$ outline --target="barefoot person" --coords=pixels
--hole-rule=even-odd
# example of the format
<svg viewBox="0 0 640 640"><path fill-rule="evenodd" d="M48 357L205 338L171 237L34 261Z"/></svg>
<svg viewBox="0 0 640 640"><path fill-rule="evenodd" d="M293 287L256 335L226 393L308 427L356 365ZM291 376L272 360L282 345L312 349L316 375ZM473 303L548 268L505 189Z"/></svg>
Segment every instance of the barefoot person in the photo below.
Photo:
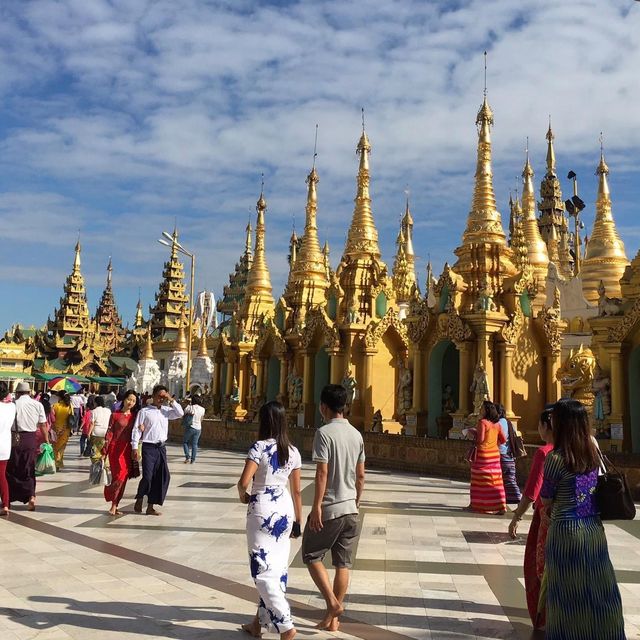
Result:
<svg viewBox="0 0 640 640"><path fill-rule="evenodd" d="M10 502L18 501L28 505L28 510L35 511L36 489L35 464L38 452L37 441L37 430L41 431L44 442L49 442L44 405L30 397L30 385L23 381L16 386L16 418L13 428L11 453L6 471L6 475L9 487L9 498Z"/></svg>
<svg viewBox="0 0 640 640"><path fill-rule="evenodd" d="M142 512L143 500L146 495L148 500L146 515L161 515L153 506L163 504L169 486L170 476L167 460L165 444L168 437L168 421L183 417L183 410L176 400L170 396L166 387L162 385L157 385L153 388L151 404L140 410L137 414L133 429L131 442L133 459L138 460L138 443L142 439L142 477L138 487L134 509L137 514Z"/></svg>
<svg viewBox="0 0 640 640"><path fill-rule="evenodd" d="M339 617L344 611L343 602L348 586L354 546L358 535L358 509L365 481L364 448L362 436L344 417L344 411L347 400L347 392L343 386L332 384L324 387L320 399L320 413L327 424L317 429L314 438L312 460L316 462L315 491L313 506L304 531L302 547L303 560L326 603L327 611L317 628L338 631ZM333 587L322 561L325 555L330 550L335 571Z"/></svg>
<svg viewBox="0 0 640 640"><path fill-rule="evenodd" d="M242 629L254 637L261 637L262 627L273 628L280 636L280 640L291 640L296 634L286 594L290 546L290 537L299 537L302 512L300 485L301 458L299 452L289 441L284 407L279 402L271 401L260 407L258 439L249 450L242 475L237 485L241 502L248 504L247 515L247 539L251 571L260 599L256 616L251 623L243 625ZM251 495L247 492L251 483ZM287 489L289 484L291 493Z"/></svg>

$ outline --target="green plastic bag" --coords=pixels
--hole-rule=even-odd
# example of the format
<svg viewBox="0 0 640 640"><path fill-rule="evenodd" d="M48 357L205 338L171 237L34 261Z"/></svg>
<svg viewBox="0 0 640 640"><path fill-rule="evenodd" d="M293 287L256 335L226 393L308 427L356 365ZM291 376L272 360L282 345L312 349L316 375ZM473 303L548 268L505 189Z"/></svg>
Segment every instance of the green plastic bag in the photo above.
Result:
<svg viewBox="0 0 640 640"><path fill-rule="evenodd" d="M53 447L47 443L42 444L40 449L41 451L36 460L35 471L36 476L40 476L48 474L56 474L56 468Z"/></svg>

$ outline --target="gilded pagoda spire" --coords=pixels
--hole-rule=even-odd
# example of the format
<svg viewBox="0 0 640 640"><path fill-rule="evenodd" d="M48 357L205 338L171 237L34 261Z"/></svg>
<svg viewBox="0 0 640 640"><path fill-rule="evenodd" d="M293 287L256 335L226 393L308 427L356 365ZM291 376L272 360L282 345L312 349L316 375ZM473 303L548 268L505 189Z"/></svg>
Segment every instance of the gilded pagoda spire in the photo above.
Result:
<svg viewBox="0 0 640 640"><path fill-rule="evenodd" d="M146 333L145 349L142 360L153 360L154 358L152 338L151 331L151 324L149 324Z"/></svg>
<svg viewBox="0 0 640 640"><path fill-rule="evenodd" d="M202 331L201 333L198 354L197 352L197 356L204 357L208 356L207 340L206 331Z"/></svg>
<svg viewBox="0 0 640 640"><path fill-rule="evenodd" d="M289 245L289 255L290 273L292 272L298 256L298 244L299 240L296 233L294 228L291 235Z"/></svg>
<svg viewBox="0 0 640 640"><path fill-rule="evenodd" d="M388 290L392 288L386 265L382 261L378 241L378 234L373 218L369 188L370 184L369 157L371 146L364 125L363 114L363 131L357 146L359 161L356 196L354 200L354 210L342 259L336 273L344 295L341 301L340 318L350 322L349 318L356 318L365 325L376 313L375 306L376 298L380 293L381 286Z"/></svg>
<svg viewBox="0 0 640 640"><path fill-rule="evenodd" d="M493 112L489 104L485 90L483 102L477 114L476 123L478 135L476 171L472 202L461 244L455 251L458 259L452 270L461 276L467 285L467 291L464 306L468 311L474 307L477 295L488 288L495 293L501 292L503 278L515 274L516 270L512 262L511 250L508 248L500 214L497 208L493 184L491 134L490 129L494 122Z"/></svg>
<svg viewBox="0 0 640 640"><path fill-rule="evenodd" d="M356 151L359 156L359 168L357 178L357 192L354 200L355 206L344 252L344 257L349 256L353 258L368 254L377 258L381 255L378 243L378 234L373 218L369 188L370 184L369 157L371 146L363 124L363 130Z"/></svg>
<svg viewBox="0 0 640 640"><path fill-rule="evenodd" d="M522 200L522 228L528 252L528 259L537 276L539 287L544 288L548 271L549 257L547 247L541 235L536 216L536 202L533 183L534 173L530 163L527 142L526 159L522 174L523 181Z"/></svg>
<svg viewBox="0 0 640 640"><path fill-rule="evenodd" d="M296 314L298 319L302 321L308 308L323 305L325 301L325 294L329 284L325 256L320 246L317 225L317 186L319 179L315 166L315 152L314 163L311 170L306 179L307 189L307 196L305 212L305 227L296 261L292 266L289 279L284 296L287 303Z"/></svg>
<svg viewBox="0 0 640 640"><path fill-rule="evenodd" d="M135 319L134 324L134 329L139 329L144 327L145 323L143 315L143 310L142 303L140 294L137 302Z"/></svg>
<svg viewBox="0 0 640 640"><path fill-rule="evenodd" d="M236 263L234 272L229 274L229 284L223 287L223 296L217 301L217 310L225 316L230 317L241 308L243 303L249 271L253 262L252 239L252 228L250 220L245 229L245 249L238 262Z"/></svg>
<svg viewBox="0 0 640 640"><path fill-rule="evenodd" d="M269 271L266 263L265 246L265 212L267 208L267 204L262 188L256 207L257 214L254 253L253 260L247 278L246 288L243 300L243 305L240 311L240 320L243 321L248 335L255 337L259 329L259 323L263 317L272 317L275 308Z"/></svg>
<svg viewBox="0 0 640 640"><path fill-rule="evenodd" d="M60 301L60 305L54 314L54 320L48 323L48 329L59 336L69 335L74 336L81 336L89 329L90 317L87 301L84 279L81 270L81 246L79 238L76 244L72 270L64 285L64 294Z"/></svg>
<svg viewBox="0 0 640 640"><path fill-rule="evenodd" d="M179 326L174 348L174 352L185 352L188 350L187 341L185 331L186 318L182 317Z"/></svg>
<svg viewBox="0 0 640 640"><path fill-rule="evenodd" d="M552 249L551 244L552 226L555 230L555 239L557 246L557 260L552 260L558 268L561 275L568 279L573 276L572 258L569 247L569 233L567 219L564 210L564 203L560 183L556 171L556 159L553 141L555 137L549 120L549 126L545 137L547 141L546 172L541 184L540 191L541 198L539 204L540 217L538 222L541 235L547 245L549 259L551 260Z"/></svg>
<svg viewBox="0 0 640 640"><path fill-rule="evenodd" d="M597 303L599 281L603 282L608 297L621 297L620 281L629 262L626 255L624 245L617 231L613 217L610 192L608 180L609 169L605 161L602 145L600 159L596 172L599 181L597 194L595 219L591 235L587 245L585 258L581 267L583 294L590 303Z"/></svg>
<svg viewBox="0 0 640 640"><path fill-rule="evenodd" d="M113 351L118 347L122 339L123 330L122 325L122 321L118 313L112 289L112 276L113 270L111 256L107 268L107 275L106 284L99 303L94 320L96 327L97 337L101 347L108 351Z"/></svg>

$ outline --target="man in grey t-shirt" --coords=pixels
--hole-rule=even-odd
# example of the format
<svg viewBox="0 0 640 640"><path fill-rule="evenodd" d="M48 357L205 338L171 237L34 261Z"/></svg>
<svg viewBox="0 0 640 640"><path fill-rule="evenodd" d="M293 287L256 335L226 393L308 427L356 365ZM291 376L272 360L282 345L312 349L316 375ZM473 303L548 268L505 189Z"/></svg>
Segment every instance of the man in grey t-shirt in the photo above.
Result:
<svg viewBox="0 0 640 640"><path fill-rule="evenodd" d="M327 611L318 628L337 632L339 625L339 617L344 611L343 602L349 582L349 573L353 560L353 553L358 534L358 508L364 486L365 472L365 456L362 436L343 416L348 394L342 385L326 385L322 391L320 399L320 413L327 424L317 429L314 439L312 459L316 464L314 503L304 531L302 546L302 556L316 585L326 601ZM325 555L330 550L335 573L333 588L322 561Z"/></svg>

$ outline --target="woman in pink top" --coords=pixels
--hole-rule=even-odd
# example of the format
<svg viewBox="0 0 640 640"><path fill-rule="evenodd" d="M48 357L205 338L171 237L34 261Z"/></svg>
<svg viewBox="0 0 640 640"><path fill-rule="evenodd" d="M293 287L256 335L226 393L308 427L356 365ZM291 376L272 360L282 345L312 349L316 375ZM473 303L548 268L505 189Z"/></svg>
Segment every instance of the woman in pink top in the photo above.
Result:
<svg viewBox="0 0 640 640"><path fill-rule="evenodd" d="M523 515L534 502L534 513L527 538L524 560L524 574L528 611L535 629L543 628L545 624L545 611L539 611L539 600L540 588L545 565L545 546L549 522L549 517L541 502L540 493L544 478L543 474L546 456L554 449L554 443L553 432L551 422L551 410L546 410L541 414L538 429L539 435L546 444L538 448L533 458L530 471L521 500L514 512L512 520L509 526L509 533L515 540L518 525Z"/></svg>

